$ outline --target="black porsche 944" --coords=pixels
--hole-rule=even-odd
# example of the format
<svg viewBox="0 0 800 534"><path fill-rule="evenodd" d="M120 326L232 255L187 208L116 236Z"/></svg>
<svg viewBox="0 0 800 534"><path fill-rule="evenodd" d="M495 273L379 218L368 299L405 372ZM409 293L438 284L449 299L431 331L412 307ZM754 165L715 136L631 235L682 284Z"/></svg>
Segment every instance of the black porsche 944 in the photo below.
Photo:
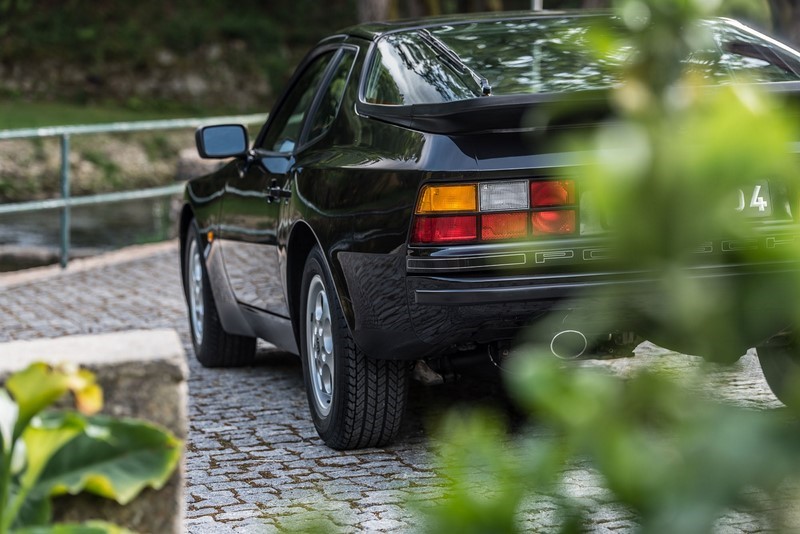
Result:
<svg viewBox="0 0 800 534"><path fill-rule="evenodd" d="M485 15L357 26L323 39L301 63L252 144L243 125L206 126L196 132L200 156L228 160L215 172L188 182L180 224L182 273L196 358L206 367L237 366L253 361L257 337L301 356L311 416L322 440L330 447L344 449L387 444L399 431L413 365L438 366L479 354L500 361L522 329L548 317L566 315L580 289L628 283L633 274L603 266L602 243L609 230L594 214L564 154L538 150L525 135L528 111L569 94L608 89L618 81L609 63L593 63L581 37L594 20L608 15L548 12ZM800 81L800 54L736 21L721 19L709 22L717 43L701 66L706 80L735 79L740 73L759 84L778 85ZM630 332L649 336L633 314L618 332L599 332L564 321L541 341L562 359L589 355L598 338L623 349L640 337L615 334ZM780 397L785 373L796 366L791 343L768 343L786 324L751 333L747 347L757 345L767 379ZM770 223L771 232L794 233L789 202L765 183L754 215Z"/></svg>

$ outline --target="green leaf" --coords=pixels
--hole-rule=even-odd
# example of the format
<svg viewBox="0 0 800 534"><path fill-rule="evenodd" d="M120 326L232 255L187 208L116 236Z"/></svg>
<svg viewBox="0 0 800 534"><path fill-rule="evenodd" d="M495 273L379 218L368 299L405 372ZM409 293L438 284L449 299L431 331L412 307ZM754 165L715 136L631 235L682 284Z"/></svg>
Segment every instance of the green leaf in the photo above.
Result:
<svg viewBox="0 0 800 534"><path fill-rule="evenodd" d="M133 532L117 525L101 521L89 521L82 524L61 524L46 526L39 526L15 530L13 534L133 534Z"/></svg>
<svg viewBox="0 0 800 534"><path fill-rule="evenodd" d="M169 432L149 423L130 419L116 420L106 416L95 416L89 419L89 425L83 433L67 444L51 459L32 492L34 496L70 494L86 491L127 504L146 487L160 489L166 482L178 463L181 453L182 443ZM54 415L48 417L56 418L61 416Z"/></svg>
<svg viewBox="0 0 800 534"><path fill-rule="evenodd" d="M14 523L13 527L28 527L28 528L47 525L52 519L52 506L49 498L39 500L27 499L22 506ZM15 528L14 532L19 532Z"/></svg>
<svg viewBox="0 0 800 534"><path fill-rule="evenodd" d="M40 475L60 449L66 444L81 434L86 427L87 423L81 416L73 413L60 414L56 417L47 416L35 419L31 425L26 428L22 435L26 450L27 468L22 475L21 482L22 487L30 489L35 486ZM34 495L33 498L41 498L47 495Z"/></svg>
<svg viewBox="0 0 800 534"><path fill-rule="evenodd" d="M33 417L55 402L68 391L68 380L63 373L54 372L47 364L35 363L24 370L14 374L7 379L6 386L13 396L19 406L19 416L15 427L14 436L19 436Z"/></svg>
<svg viewBox="0 0 800 534"><path fill-rule="evenodd" d="M19 411L18 405L11 399L6 390L0 388L0 436L2 439L2 452L8 454L11 449L14 440L13 436L13 432L18 419Z"/></svg>
<svg viewBox="0 0 800 534"><path fill-rule="evenodd" d="M27 467L27 448L24 441L20 440L17 440L14 445L11 458L10 469L10 473L13 475L18 475Z"/></svg>
<svg viewBox="0 0 800 534"><path fill-rule="evenodd" d="M11 375L6 382L6 387L15 399L19 407L19 414L14 432L14 437L21 435L26 426L32 418L51 405L69 391L73 392L83 413L89 414L94 413L102 407L102 395L91 372L69 365L53 367L43 363L34 363L24 370Z"/></svg>

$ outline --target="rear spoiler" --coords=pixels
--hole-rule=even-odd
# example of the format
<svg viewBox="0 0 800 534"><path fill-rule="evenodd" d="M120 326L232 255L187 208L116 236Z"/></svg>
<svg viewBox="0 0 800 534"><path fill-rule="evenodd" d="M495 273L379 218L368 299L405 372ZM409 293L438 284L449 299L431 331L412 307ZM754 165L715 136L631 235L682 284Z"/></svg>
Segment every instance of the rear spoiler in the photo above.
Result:
<svg viewBox="0 0 800 534"><path fill-rule="evenodd" d="M544 93L540 94L491 96L434 104L418 104L398 106L374 104L358 102L355 109L360 115L422 132L441 134L474 134L501 131L512 131L529 130L546 125L547 120L535 120L533 112L539 111L550 116L553 111L579 110L582 112L592 110L587 117L580 117L587 122L597 122L597 114L608 115L606 92L589 91L575 94ZM568 121L574 124L575 113L570 111L572 118Z"/></svg>
<svg viewBox="0 0 800 534"><path fill-rule="evenodd" d="M356 110L360 115L421 132L452 135L499 132L528 131L596 123L612 114L607 90L595 90L567 94L561 93L550 93L477 97L472 99L432 104L396 105L384 105L361 102L356 103ZM769 92L782 96L788 101L800 102L800 81L753 84Z"/></svg>

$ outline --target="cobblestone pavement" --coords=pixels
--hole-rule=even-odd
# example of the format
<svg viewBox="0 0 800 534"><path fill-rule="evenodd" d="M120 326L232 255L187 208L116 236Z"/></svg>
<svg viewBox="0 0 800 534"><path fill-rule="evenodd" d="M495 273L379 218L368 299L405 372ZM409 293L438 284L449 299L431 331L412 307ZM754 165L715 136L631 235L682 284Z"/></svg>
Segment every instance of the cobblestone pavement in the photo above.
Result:
<svg viewBox="0 0 800 534"><path fill-rule="evenodd" d="M298 529L319 520L324 530L346 532L410 531L417 523L405 500L410 493L425 501L437 496L440 484L434 473L431 452L434 442L427 425L450 406L498 397L497 381L466 381L433 388L412 385L412 404L399 440L390 447L349 452L331 451L319 440L308 415L298 358L260 345L256 365L246 369L210 370L199 367L192 355L179 277L176 243L107 262L98 262L62 273L51 271L38 275L13 278L0 276L0 341L135 329L171 327L180 332L190 363L190 428L187 446L186 530L193 533L257 532ZM595 532L628 531L635 525L631 512L607 504L607 496L592 472L580 464L565 474L567 491L590 505ZM765 385L754 355L748 354L735 367L714 374L715 393L736 403L764 410L780 406ZM546 531L555 524L555 506L544 498L526 500L519 514L529 530ZM621 372L666 360L662 349L643 344L635 358L611 364ZM718 523L720 532L754 532L766 529L749 515L731 512ZM668 361L679 372L697 365L698 359L674 354Z"/></svg>

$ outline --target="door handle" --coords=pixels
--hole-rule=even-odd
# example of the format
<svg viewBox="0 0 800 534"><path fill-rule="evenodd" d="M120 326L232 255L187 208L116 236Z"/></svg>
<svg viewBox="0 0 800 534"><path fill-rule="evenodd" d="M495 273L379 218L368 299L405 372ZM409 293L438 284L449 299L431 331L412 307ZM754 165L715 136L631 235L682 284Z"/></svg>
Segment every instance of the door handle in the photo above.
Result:
<svg viewBox="0 0 800 534"><path fill-rule="evenodd" d="M270 186L267 190L267 197L269 201L275 200L288 199L292 196L291 190L281 188L278 184L277 179L272 179Z"/></svg>

